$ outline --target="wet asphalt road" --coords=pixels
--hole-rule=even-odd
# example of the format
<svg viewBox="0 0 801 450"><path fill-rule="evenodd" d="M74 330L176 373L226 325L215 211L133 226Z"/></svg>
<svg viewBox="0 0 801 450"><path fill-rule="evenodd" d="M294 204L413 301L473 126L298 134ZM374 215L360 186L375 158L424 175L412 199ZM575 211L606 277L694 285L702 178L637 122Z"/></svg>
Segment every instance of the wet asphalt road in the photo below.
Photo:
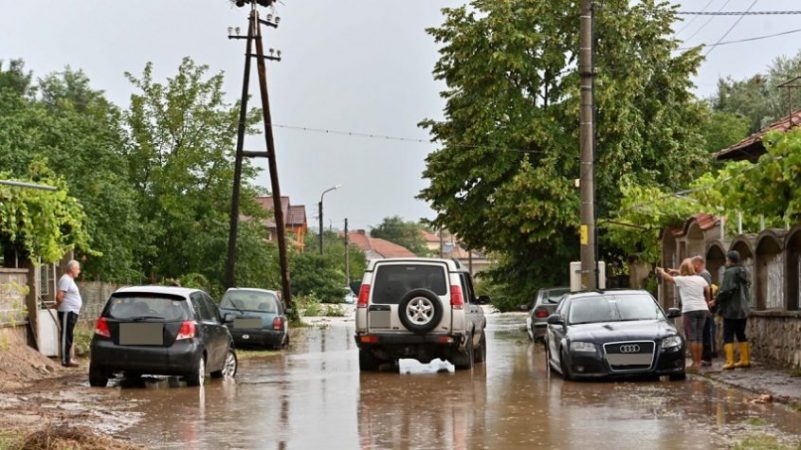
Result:
<svg viewBox="0 0 801 450"><path fill-rule="evenodd" d="M686 381L564 382L556 376L548 376L541 347L529 344L520 329L524 315L489 315L487 363L472 372L456 372L446 363L423 364L402 360L400 373L369 373L360 376L352 322L335 324L325 328L309 328L293 339L293 348L285 354L244 362L235 382L212 382L202 389L171 386L167 383L149 383L146 388L115 388L120 398L128 401L140 421L122 435L152 448L364 449L506 449L529 448L560 449L700 449L727 448L742 437L762 432L796 444L801 438L801 415L779 405L752 403L746 394L693 377Z"/></svg>

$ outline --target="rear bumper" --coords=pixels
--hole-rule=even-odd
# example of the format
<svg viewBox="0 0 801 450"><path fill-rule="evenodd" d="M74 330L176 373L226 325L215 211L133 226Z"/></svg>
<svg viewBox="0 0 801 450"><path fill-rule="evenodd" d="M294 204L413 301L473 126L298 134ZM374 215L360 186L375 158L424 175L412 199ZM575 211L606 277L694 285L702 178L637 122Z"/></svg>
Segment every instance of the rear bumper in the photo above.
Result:
<svg viewBox="0 0 801 450"><path fill-rule="evenodd" d="M547 332L547 322L540 322L534 321L531 326L533 338L539 340L543 340Z"/></svg>
<svg viewBox="0 0 801 450"><path fill-rule="evenodd" d="M129 346L116 345L110 340L95 337L92 342L90 364L93 369L106 372L127 371L158 375L181 375L193 372L203 350L199 342L194 339L182 341L177 341L169 347Z"/></svg>
<svg viewBox="0 0 801 450"><path fill-rule="evenodd" d="M283 330L247 329L239 329L231 328L230 331L235 343L240 345L280 346L284 341L286 332Z"/></svg>
<svg viewBox="0 0 801 450"><path fill-rule="evenodd" d="M423 335L411 334L356 334L355 339L358 348L363 351L369 351L380 359L388 360L406 358L413 358L425 363L437 358L448 359L465 347L466 343L466 334L427 334Z"/></svg>

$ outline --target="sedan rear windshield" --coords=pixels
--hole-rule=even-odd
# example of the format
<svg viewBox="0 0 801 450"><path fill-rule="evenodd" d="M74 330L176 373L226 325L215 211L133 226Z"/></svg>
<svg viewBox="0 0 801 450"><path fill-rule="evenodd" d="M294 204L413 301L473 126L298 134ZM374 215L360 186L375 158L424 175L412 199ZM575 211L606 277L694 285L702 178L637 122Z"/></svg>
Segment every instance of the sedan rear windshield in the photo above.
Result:
<svg viewBox="0 0 801 450"><path fill-rule="evenodd" d="M416 289L427 289L439 296L447 295L446 273L444 266L438 265L404 264L393 264L391 265L379 265L373 286L373 303L382 304L398 304L409 291Z"/></svg>
<svg viewBox="0 0 801 450"><path fill-rule="evenodd" d="M162 320L166 321L191 320L191 313L187 300L177 297L141 294L127 295L114 294L110 299L106 308L105 317L122 320Z"/></svg>
<svg viewBox="0 0 801 450"><path fill-rule="evenodd" d="M229 291L224 296L220 305L222 308L233 309L244 311L254 311L270 313L278 313L278 298L273 294L268 292L252 291Z"/></svg>
<svg viewBox="0 0 801 450"><path fill-rule="evenodd" d="M569 324L647 320L660 319L664 317L659 307L650 295L632 294L634 295L601 295L585 297L574 300L570 306L569 319Z"/></svg>

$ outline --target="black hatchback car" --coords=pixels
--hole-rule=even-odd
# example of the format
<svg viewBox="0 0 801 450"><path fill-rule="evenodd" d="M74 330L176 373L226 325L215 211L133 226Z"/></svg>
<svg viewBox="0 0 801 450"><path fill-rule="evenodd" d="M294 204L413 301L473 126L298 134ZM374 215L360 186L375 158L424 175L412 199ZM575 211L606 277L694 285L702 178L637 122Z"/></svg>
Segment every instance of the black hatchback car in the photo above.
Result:
<svg viewBox="0 0 801 450"><path fill-rule="evenodd" d="M119 289L112 294L97 321L91 347L89 378L90 386L103 387L116 372L124 372L126 376L138 376L142 374L183 376L189 386L203 385L207 373L215 378L234 377L237 370L237 359L231 334L223 322L217 307L209 295L200 290L174 287L142 286Z"/></svg>
<svg viewBox="0 0 801 450"><path fill-rule="evenodd" d="M646 290L610 290L566 294L555 313L549 317L546 338L549 365L566 379L643 375L668 376L673 380L685 379L685 342L669 319L680 316L679 309L669 309L667 316L656 301Z"/></svg>

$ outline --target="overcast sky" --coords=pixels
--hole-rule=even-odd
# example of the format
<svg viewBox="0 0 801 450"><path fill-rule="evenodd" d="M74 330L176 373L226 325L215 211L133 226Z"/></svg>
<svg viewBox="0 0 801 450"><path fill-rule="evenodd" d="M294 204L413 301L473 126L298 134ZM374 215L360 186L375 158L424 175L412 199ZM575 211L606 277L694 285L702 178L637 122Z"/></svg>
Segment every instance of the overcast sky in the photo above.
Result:
<svg viewBox="0 0 801 450"><path fill-rule="evenodd" d="M285 0L276 7L281 20L280 29L266 31L266 47L281 48L285 60L268 65L273 122L286 125L426 139L426 133L415 125L424 118L441 118L443 102L438 93L443 87L430 76L437 57L437 47L424 30L441 22L440 7L460 5L465 0L408 0L403 2L384 0ZM242 87L243 41L226 40L227 26L245 27L247 12L226 1L168 0L105 1L101 0L39 1L0 0L0 59L23 58L36 77L68 66L85 70L94 88L104 90L112 101L126 107L133 89L122 74L126 71L140 73L146 62L153 61L158 79L173 75L182 57L187 56L227 75L225 88L231 101L236 101ZM277 128L275 132L282 192L295 204L306 204L310 224L315 224L320 191L340 183L344 187L325 196L325 222L339 228L347 216L353 229L377 225L385 216L398 215L408 219L434 216L426 204L413 198L426 183L421 178L425 156L434 149L432 144L361 138ZM799 34L717 48L710 53L696 80L700 97L710 95L719 76L741 79L763 70L777 55L795 55L799 50ZM799 29L799 16L745 16L724 41ZM679 37L693 44L717 42L738 17L698 17L676 27ZM745 11L753 0L694 0L683 2L683 10ZM760 0L752 10L798 10L798 0ZM263 139L250 140L248 149L262 150ZM270 186L266 173L258 179L259 185Z"/></svg>

